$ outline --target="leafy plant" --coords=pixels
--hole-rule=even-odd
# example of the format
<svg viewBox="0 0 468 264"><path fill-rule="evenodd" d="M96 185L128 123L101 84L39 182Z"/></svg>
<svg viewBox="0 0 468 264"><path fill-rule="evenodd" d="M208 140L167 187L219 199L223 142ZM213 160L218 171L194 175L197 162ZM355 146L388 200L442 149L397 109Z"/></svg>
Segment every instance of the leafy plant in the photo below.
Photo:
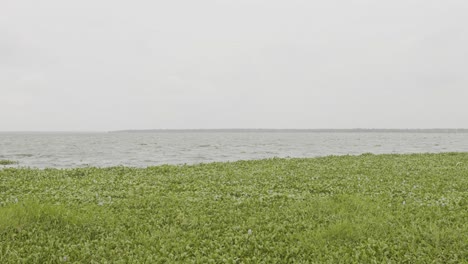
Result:
<svg viewBox="0 0 468 264"><path fill-rule="evenodd" d="M19 163L17 161L5 160L0 160L0 165L11 165Z"/></svg>
<svg viewBox="0 0 468 264"><path fill-rule="evenodd" d="M123 167L101 168L51 169L5 168L0 171L0 263L114 262L155 263L179 262L216 263L424 263L466 263L468 259L468 202L468 153L447 153L441 154L335 156L305 159L273 159L192 165L148 167L144 169Z"/></svg>

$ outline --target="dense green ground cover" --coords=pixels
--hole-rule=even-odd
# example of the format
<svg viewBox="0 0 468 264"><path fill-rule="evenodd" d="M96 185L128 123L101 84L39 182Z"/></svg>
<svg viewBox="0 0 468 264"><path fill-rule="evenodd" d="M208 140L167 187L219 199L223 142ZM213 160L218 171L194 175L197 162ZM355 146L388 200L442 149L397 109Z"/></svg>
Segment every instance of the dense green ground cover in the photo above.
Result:
<svg viewBox="0 0 468 264"><path fill-rule="evenodd" d="M237 263L288 263L468 263L468 153L447 153L443 154L333 156L311 159L275 159L204 164L191 166L160 166L143 169L122 167L105 168L53 169L0 169L0 263L53 263L68 262L99 263L156 263L160 262Z"/></svg>

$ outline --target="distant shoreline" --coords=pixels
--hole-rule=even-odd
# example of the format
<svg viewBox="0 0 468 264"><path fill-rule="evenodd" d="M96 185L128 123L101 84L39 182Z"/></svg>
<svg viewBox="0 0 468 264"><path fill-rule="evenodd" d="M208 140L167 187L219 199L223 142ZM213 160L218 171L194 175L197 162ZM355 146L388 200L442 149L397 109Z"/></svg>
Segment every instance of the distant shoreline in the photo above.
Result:
<svg viewBox="0 0 468 264"><path fill-rule="evenodd" d="M122 130L110 131L107 133L468 133L468 129L150 129L146 130Z"/></svg>
<svg viewBox="0 0 468 264"><path fill-rule="evenodd" d="M433 129L131 129L107 131L0 131L0 134L90 134L113 133L468 133L468 128L435 128Z"/></svg>

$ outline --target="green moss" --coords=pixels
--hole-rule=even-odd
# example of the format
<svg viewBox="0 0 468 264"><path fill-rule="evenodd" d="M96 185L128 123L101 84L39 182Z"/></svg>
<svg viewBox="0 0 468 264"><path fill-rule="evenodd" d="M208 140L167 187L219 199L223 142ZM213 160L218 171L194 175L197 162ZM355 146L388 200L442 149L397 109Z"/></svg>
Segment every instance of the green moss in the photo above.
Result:
<svg viewBox="0 0 468 264"><path fill-rule="evenodd" d="M46 169L6 168L0 171L0 263L23 262L31 263L86 262L183 263L187 262L270 263L466 263L468 259L468 212L468 153L439 154L334 156L306 159L274 159L204 164L189 166L160 166L143 169L122 167L104 168Z"/></svg>

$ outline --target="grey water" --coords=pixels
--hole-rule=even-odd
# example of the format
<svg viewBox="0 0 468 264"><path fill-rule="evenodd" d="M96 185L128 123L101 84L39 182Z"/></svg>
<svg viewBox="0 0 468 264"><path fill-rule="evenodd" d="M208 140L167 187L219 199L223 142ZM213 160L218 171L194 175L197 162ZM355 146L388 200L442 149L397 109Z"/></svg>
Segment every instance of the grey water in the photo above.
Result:
<svg viewBox="0 0 468 264"><path fill-rule="evenodd" d="M300 132L282 131L239 132L221 131L202 132L196 131L162 131L157 132L139 133L134 132L114 133L0 133L0 160L4 159L18 161L20 167L48 168L46 167L63 168L93 166L101 167L120 166L144 167L165 164L190 164L223 161L250 160L277 157L313 157L331 155L356 155L364 153L427 153L450 152L468 152L468 133L444 132L429 133L419 132L316 132L304 131Z"/></svg>

